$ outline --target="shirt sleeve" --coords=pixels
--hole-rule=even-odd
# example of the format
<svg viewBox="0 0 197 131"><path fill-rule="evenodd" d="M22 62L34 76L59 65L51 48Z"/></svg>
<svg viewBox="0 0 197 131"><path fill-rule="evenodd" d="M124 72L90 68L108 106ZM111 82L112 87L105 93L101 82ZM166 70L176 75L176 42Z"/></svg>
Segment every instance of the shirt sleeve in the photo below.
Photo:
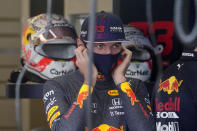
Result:
<svg viewBox="0 0 197 131"><path fill-rule="evenodd" d="M84 130L85 128L85 122L84 118L86 118L85 115L85 111L86 101L88 94L88 89L89 89L88 85L83 84L80 89L77 96L74 100L74 102L70 100L69 96L67 96L67 94L71 94L71 92L64 92L66 91L62 89L60 84L55 81L54 81L50 80L52 81L47 81L44 85L43 94L44 92L43 99L45 109L46 117L47 115L47 120L52 131L77 131Z"/></svg>
<svg viewBox="0 0 197 131"><path fill-rule="evenodd" d="M120 84L119 83L118 88L121 96L123 100L125 115L126 121L128 125L129 130L140 131L155 131L155 120L153 115L151 109L150 103L145 102L146 100L143 96L140 90L144 85L142 83L137 85L139 86L135 88L139 89L135 93L132 88L131 89L132 83L129 84L129 82L125 82ZM137 94L139 95L136 95Z"/></svg>

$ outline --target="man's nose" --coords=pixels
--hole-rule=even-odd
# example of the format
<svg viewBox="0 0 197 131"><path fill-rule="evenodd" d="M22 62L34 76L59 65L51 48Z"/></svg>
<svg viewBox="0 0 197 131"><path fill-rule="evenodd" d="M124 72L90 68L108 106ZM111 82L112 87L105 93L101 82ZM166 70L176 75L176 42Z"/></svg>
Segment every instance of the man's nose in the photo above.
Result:
<svg viewBox="0 0 197 131"><path fill-rule="evenodd" d="M106 48L105 53L106 54L111 54L112 52L110 48Z"/></svg>

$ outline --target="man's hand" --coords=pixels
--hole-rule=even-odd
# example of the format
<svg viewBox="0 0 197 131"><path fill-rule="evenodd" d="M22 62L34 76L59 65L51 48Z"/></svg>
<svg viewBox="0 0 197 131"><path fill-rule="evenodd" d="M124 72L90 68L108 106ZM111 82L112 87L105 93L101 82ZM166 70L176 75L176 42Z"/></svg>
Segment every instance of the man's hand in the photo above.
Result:
<svg viewBox="0 0 197 131"><path fill-rule="evenodd" d="M87 52L87 48L83 47L84 46L79 46L79 47L75 49L76 59L76 64L82 74L83 74L84 78L84 83L87 84L88 76L88 61L89 61ZM93 86L95 85L98 73L98 72L94 64L93 63L93 68L92 81L93 79L92 83L93 85L91 86L95 87Z"/></svg>
<svg viewBox="0 0 197 131"><path fill-rule="evenodd" d="M113 72L112 76L115 83L117 85L121 83L126 81L125 75L125 71L126 71L130 63L132 55L132 52L124 47L123 46L123 51L121 55L123 56L123 60L121 64L118 66L116 68Z"/></svg>

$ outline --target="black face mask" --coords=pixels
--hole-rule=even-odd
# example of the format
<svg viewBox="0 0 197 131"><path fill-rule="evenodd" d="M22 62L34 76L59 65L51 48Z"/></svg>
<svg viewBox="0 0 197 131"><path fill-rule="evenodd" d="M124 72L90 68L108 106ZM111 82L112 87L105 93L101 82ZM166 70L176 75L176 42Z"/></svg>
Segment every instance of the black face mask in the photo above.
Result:
<svg viewBox="0 0 197 131"><path fill-rule="evenodd" d="M94 63L99 73L100 73L106 77L111 77L111 74L113 70L116 66L118 61L118 59L120 55L120 53L114 55L110 54L105 55L94 53Z"/></svg>

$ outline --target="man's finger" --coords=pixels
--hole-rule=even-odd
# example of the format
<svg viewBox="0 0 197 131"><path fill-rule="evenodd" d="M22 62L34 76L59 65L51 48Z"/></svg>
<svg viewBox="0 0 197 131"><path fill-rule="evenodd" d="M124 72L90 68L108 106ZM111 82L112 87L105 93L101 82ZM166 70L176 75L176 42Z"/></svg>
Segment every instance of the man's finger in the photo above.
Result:
<svg viewBox="0 0 197 131"><path fill-rule="evenodd" d="M79 47L78 47L75 51L77 59L84 59L83 53L82 53L85 48L81 46Z"/></svg>

